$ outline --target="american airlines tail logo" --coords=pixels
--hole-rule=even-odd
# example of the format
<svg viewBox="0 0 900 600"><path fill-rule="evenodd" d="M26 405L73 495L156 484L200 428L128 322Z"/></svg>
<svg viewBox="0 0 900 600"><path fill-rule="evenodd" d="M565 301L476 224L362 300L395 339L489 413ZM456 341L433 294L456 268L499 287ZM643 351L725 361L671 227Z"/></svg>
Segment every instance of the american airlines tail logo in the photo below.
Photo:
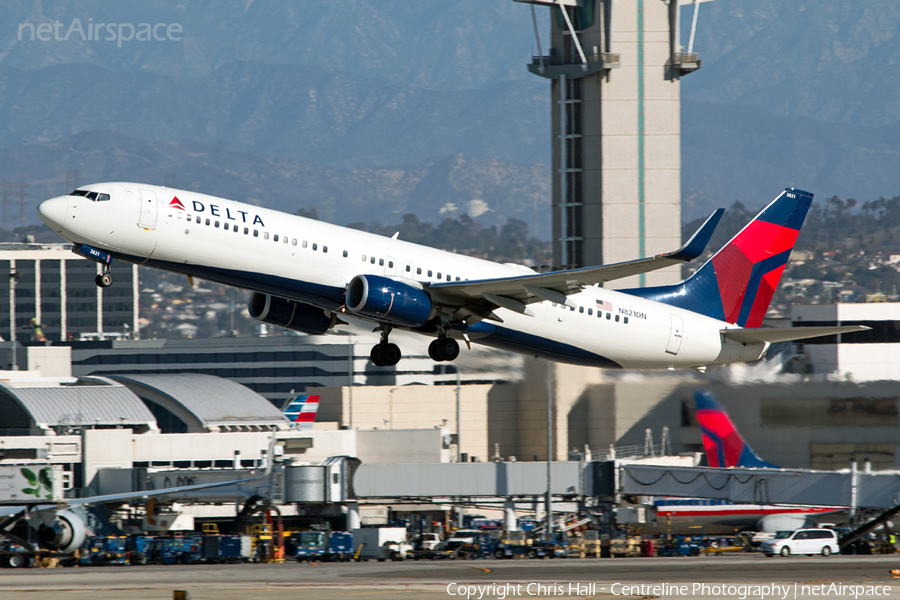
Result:
<svg viewBox="0 0 900 600"><path fill-rule="evenodd" d="M176 196L170 201L169 206L183 211L186 210L186 209L180 200Z"/></svg>

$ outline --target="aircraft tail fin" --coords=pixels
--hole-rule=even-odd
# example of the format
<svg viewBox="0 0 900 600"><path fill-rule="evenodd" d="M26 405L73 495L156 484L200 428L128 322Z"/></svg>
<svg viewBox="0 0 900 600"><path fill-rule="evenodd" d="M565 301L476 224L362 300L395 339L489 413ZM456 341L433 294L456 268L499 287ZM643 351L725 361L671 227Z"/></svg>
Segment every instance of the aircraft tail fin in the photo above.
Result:
<svg viewBox="0 0 900 600"><path fill-rule="evenodd" d="M320 395L299 395L288 404L284 411L285 416L291 421L293 427L300 429L312 429L316 416L319 405Z"/></svg>
<svg viewBox="0 0 900 600"><path fill-rule="evenodd" d="M736 428L725 410L708 391L697 391L694 396L697 418L701 427L702 439L709 466L718 468L737 467L780 468L777 466L762 460L745 441Z"/></svg>
<svg viewBox="0 0 900 600"><path fill-rule="evenodd" d="M647 298L702 314L746 328L757 328L761 325L782 275L811 203L813 194L789 187L765 208L734 237L686 280L674 285L625 290L630 294Z"/></svg>

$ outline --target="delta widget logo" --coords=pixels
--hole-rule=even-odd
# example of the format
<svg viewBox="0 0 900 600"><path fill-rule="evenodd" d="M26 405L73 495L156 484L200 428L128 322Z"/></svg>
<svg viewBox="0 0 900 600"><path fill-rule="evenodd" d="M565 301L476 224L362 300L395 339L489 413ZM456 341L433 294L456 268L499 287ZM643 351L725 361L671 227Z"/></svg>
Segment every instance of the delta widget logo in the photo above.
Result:
<svg viewBox="0 0 900 600"><path fill-rule="evenodd" d="M177 209L184 211L186 210L184 206L180 200L176 197L173 197L169 204L169 207Z"/></svg>

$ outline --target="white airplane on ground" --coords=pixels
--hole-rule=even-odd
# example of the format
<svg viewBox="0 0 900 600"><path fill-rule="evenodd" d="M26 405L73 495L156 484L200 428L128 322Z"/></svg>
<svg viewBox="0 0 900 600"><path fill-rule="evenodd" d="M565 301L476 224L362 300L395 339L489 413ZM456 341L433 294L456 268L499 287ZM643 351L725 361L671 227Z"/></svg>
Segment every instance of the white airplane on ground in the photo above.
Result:
<svg viewBox="0 0 900 600"><path fill-rule="evenodd" d="M788 188L693 275L679 284L617 291L601 288L599 284L692 260L701 254L724 210L717 209L686 244L674 252L611 265L541 273L520 266L477 259L207 195L135 183L98 183L43 202L37 210L41 219L74 245L73 251L104 265L96 283L102 287L112 285L111 264L116 259L250 290L249 314L262 322L319 335L351 316L380 328L382 342L372 348L371 359L378 366L395 366L402 356L399 348L388 339L396 327L434 337L427 350L435 361L453 360L460 354L457 339L560 362L594 367L635 369L696 368L761 359L771 343L860 330L860 326L759 329L813 197L810 193Z"/></svg>
<svg viewBox="0 0 900 600"><path fill-rule="evenodd" d="M14 534L12 530L20 520L25 519L30 527L37 532L40 549L69 554L82 547L88 536L88 529L84 519L70 509L76 507L85 507L103 504L120 504L135 500L143 500L159 497L178 498L180 494L220 487L236 486L261 480L270 476L274 463L270 459L263 471L246 478L211 483L177 486L158 489L65 499L55 503L36 502L23 505L14 501L0 504L0 538L5 538L30 550L36 549L32 543ZM276 440L274 434L269 442L268 456L273 457ZM17 555L14 559L21 564L10 563L3 566L25 566L22 557ZM42 480L46 481L48 489L52 489L52 482L41 473Z"/></svg>

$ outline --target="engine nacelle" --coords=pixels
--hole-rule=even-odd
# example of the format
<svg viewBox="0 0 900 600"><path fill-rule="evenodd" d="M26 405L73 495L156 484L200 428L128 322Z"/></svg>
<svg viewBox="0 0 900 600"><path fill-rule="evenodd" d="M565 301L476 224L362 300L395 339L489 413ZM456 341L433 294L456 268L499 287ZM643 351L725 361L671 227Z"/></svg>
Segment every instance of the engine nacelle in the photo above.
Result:
<svg viewBox="0 0 900 600"><path fill-rule="evenodd" d="M349 311L358 315L391 324L405 326L421 326L434 316L434 309L429 296L421 289L386 277L374 275L358 275L349 282L346 294L346 306Z"/></svg>
<svg viewBox="0 0 900 600"><path fill-rule="evenodd" d="M305 304L257 292L253 292L248 303L248 311L251 317L264 323L274 325L312 335L321 335L334 326L339 322L336 316L332 313L327 313L321 309Z"/></svg>
<svg viewBox="0 0 900 600"><path fill-rule="evenodd" d="M57 512L52 519L40 524L38 531L41 548L67 553L73 552L83 545L87 536L85 523L79 516L68 510Z"/></svg>
<svg viewBox="0 0 900 600"><path fill-rule="evenodd" d="M816 528L816 522L806 515L785 513L786 514L772 514L764 517L758 522L757 530L762 532L773 533L781 531L792 531L804 528Z"/></svg>

